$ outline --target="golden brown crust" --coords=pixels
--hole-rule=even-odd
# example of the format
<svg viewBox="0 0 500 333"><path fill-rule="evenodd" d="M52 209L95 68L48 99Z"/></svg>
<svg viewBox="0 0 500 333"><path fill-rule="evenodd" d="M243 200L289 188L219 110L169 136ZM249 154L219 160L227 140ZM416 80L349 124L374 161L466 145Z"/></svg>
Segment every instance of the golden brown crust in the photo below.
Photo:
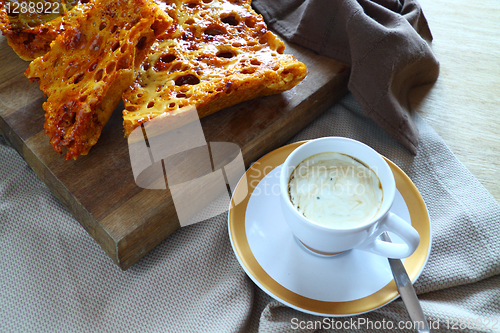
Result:
<svg viewBox="0 0 500 333"><path fill-rule="evenodd" d="M45 119L45 132L50 138L50 142L56 151L60 153L66 148L66 159L76 158L80 155L85 155L97 141L104 126L120 101L123 92L132 82L135 76L135 66L141 62L148 47L154 40L156 35L166 29L171 21L157 6L147 0L111 0L101 1L95 0L83 5L78 13L72 13L65 18L66 30L52 42L50 51L42 57L35 59L30 65L25 74L31 81L38 81L41 89L48 98L43 107L46 112Z"/></svg>
<svg viewBox="0 0 500 333"><path fill-rule="evenodd" d="M48 98L43 107L46 112L44 128L54 149L60 153L64 150L66 159L76 159L79 155L86 154L97 141L104 126L122 97L125 104L123 114L126 137L137 127L154 118L165 119L169 126L184 122L183 114L195 106L201 118L226 107L260 96L280 93L298 84L306 76L306 66L290 55L283 54L285 44L268 30L261 16L253 11L248 0L153 0L73 0L82 1L63 16L30 29L35 29L37 37L28 42L19 22L15 30L12 25L13 20L0 13L0 25L20 49L16 51L25 59L43 53L31 63L25 74L30 80L39 82L41 89ZM44 47L53 38L47 53ZM170 119L175 119L176 124L169 124Z"/></svg>
<svg viewBox="0 0 500 333"><path fill-rule="evenodd" d="M55 0L51 2L46 2L42 0L29 0L28 4L32 2L35 6L31 13L28 9L17 6L20 2L8 0L3 0L0 4L0 29L6 38L8 43L21 59L28 61L32 60L45 54L50 50L50 43L61 33L65 30L65 22L64 17L71 11L77 10L80 5L80 1L76 0L66 0L62 3L61 0ZM37 7L38 4L43 5Z"/></svg>
<svg viewBox="0 0 500 333"><path fill-rule="evenodd" d="M187 106L195 106L201 118L221 109L260 96L274 94L290 89L301 81L306 75L306 66L290 55L283 54L284 44L272 32L268 31L262 17L254 12L249 1L207 0L203 1L156 1L172 17L174 22L171 29L158 37L140 68L135 82L123 95L125 110L123 111L125 133L126 137L138 126L160 115L177 113Z"/></svg>

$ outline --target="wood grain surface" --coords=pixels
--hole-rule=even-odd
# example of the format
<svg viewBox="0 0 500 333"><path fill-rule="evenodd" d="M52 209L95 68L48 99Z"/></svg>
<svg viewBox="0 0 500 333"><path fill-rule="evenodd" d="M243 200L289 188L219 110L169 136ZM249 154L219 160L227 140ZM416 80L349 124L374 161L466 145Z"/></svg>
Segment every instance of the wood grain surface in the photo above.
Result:
<svg viewBox="0 0 500 333"><path fill-rule="evenodd" d="M43 132L44 114L42 104L45 99L36 83L30 84L23 74L28 64L17 57L7 44L5 38L0 35L0 131L20 153L36 173L121 269L126 269L180 227L169 191L145 189L136 185L131 166L127 141L123 135L121 111L123 106L119 106L104 129L98 142L87 156L82 156L75 160L67 161L54 151ZM201 120L206 142L232 142L240 148L246 165L283 144L346 93L349 70L347 65L315 54L299 47L288 45L285 52L293 54L308 66L308 74L305 80L293 89L281 94L255 99L220 111Z"/></svg>
<svg viewBox="0 0 500 333"><path fill-rule="evenodd" d="M457 157L500 203L500 22L500 2L496 0L473 1L461 0L419 0L429 24L433 37L432 48L440 63L440 74L436 84L412 90L412 105L443 139Z"/></svg>

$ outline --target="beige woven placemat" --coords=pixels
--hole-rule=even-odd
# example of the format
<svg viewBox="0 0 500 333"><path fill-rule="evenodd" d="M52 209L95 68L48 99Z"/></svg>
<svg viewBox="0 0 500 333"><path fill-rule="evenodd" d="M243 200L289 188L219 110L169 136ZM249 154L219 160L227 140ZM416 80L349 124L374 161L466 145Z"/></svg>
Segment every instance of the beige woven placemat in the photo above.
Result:
<svg viewBox="0 0 500 333"><path fill-rule="evenodd" d="M298 320L319 320L323 319L293 310L273 300L252 283L238 263L229 242L226 214L180 229L127 271L122 272L55 198L16 152L2 138L0 142L0 296L0 332L314 332L314 329L294 329ZM446 320L500 320L500 206L470 173L452 154L440 138L417 114L412 115L421 135L417 156L412 155L368 118L351 95L347 95L295 137L290 142L330 135L350 137L367 143L399 165L412 179L422 194L431 216L433 245L429 261L415 285L428 320L441 323L439 332L457 332L446 328ZM401 301L397 300L383 308L351 319L363 318L374 321L407 321L408 317ZM367 332L385 330L357 327L346 331Z"/></svg>

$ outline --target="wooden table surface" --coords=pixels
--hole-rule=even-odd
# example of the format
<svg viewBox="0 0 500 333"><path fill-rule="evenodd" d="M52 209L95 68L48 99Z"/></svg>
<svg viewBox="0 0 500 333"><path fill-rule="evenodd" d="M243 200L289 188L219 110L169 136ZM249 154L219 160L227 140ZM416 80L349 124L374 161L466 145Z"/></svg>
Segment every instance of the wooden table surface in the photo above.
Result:
<svg viewBox="0 0 500 333"><path fill-rule="evenodd" d="M500 203L500 1L495 0L472 1L468 0L419 0L434 37L432 48L440 63L440 74L436 84L414 89L411 96L412 106L435 130L443 139L458 158Z"/></svg>

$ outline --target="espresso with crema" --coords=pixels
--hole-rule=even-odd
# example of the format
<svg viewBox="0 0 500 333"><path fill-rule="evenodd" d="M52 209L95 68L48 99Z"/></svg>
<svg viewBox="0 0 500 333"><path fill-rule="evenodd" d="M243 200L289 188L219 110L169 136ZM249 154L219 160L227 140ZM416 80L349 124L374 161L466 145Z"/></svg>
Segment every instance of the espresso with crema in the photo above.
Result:
<svg viewBox="0 0 500 333"><path fill-rule="evenodd" d="M373 218L378 212L382 204L383 194L381 183L375 172L368 166L356 159L348 155L335 152L325 152L308 157L295 168L290 177L288 185L288 193L293 206L308 219L316 223L330 227L351 228L364 223Z"/></svg>

